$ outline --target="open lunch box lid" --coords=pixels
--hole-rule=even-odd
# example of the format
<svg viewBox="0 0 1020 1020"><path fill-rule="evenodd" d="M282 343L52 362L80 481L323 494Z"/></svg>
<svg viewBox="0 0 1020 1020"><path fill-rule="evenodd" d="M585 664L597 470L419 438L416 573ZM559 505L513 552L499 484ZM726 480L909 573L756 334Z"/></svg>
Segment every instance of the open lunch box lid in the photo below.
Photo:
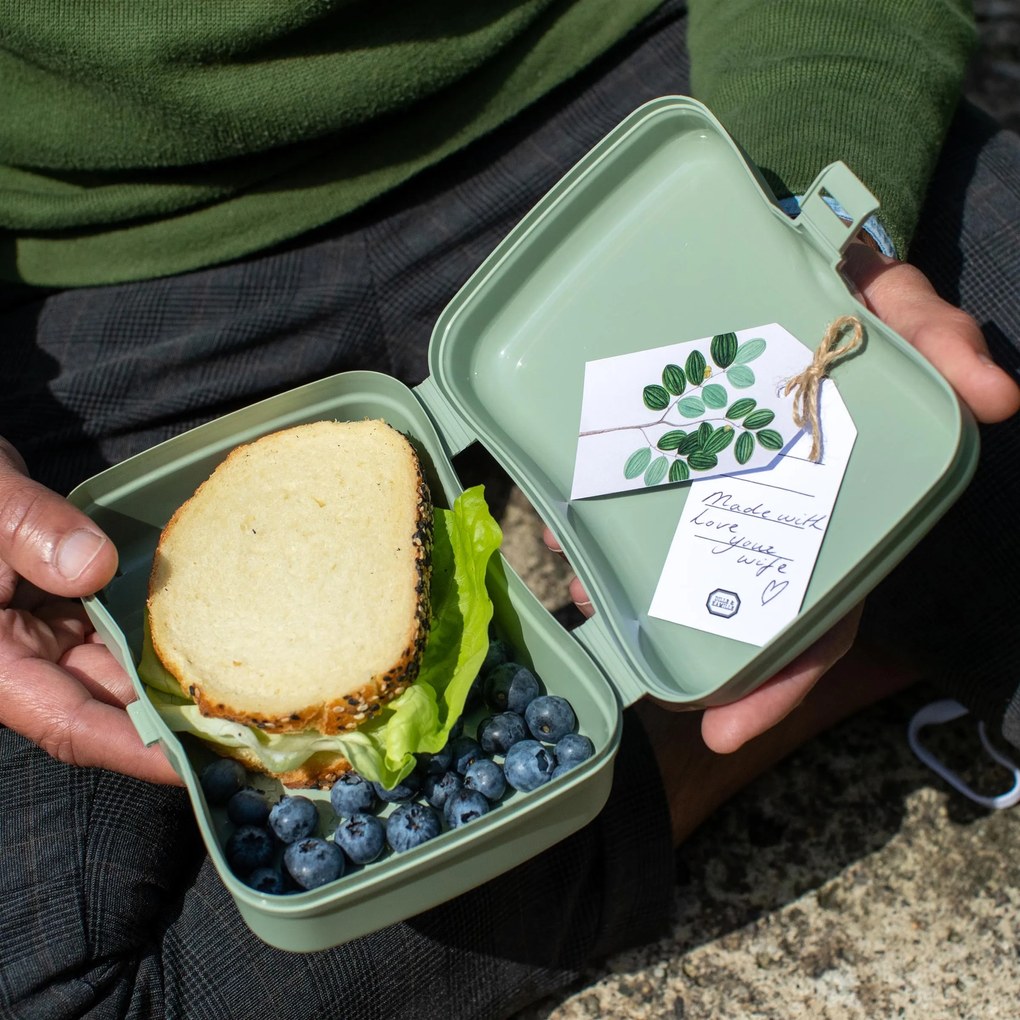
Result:
<svg viewBox="0 0 1020 1020"><path fill-rule="evenodd" d="M828 630L878 583L954 501L973 473L978 453L977 428L950 387L914 349L856 301L837 269L844 250L879 203L841 162L825 168L805 195L797 219L784 215L731 139L702 104L671 96L641 107L575 166L512 231L448 305L436 325L430 349L430 377L419 389L445 437L478 438L507 470L557 537L597 611L573 633L605 668L626 704L648 693L666 701L702 705L734 700L748 692ZM651 617L647 611L690 486L681 484L593 499L570 499L585 362L765 323L779 323L795 337L820 342L830 322L849 313L864 322L867 349L837 366L833 377L857 429L856 442L799 616L763 648ZM848 214L842 219L825 200L832 196Z"/></svg>
<svg viewBox="0 0 1020 1020"><path fill-rule="evenodd" d="M645 695L692 706L735 699L766 679L838 621L890 570L952 503L971 475L977 456L976 428L949 387L910 346L859 305L837 270L843 249L878 203L841 163L823 170L791 221L711 113L689 97L666 97L639 108L563 177L491 254L440 315L430 345L430 376L413 391L390 377L370 372L345 372L261 401L160 444L80 484L69 497L111 535L121 554L119 576L85 604L98 632L130 675L140 698L128 708L143 741L161 743L188 788L210 856L245 920L260 939L294 952L322 949L405 919L498 875L586 824L606 802L620 733L620 708ZM380 417L411 437L422 456L435 500L451 504L462 488L450 459L477 440L494 456L553 530L596 606L596 615L568 634L499 555L488 569L496 627L556 692L570 698L597 753L568 774L528 794L515 793L484 818L314 890L280 897L256 892L231 872L222 849L227 826L222 810L208 805L197 774L211 754L180 740L159 717L138 677L146 587L156 541L170 516L235 445L307 420ZM799 616L762 647L651 617L647 610L690 486L675 484L591 499L569 498L586 362L765 323L779 323L795 337L821 339L830 321L854 313L866 326L867 351L840 364L836 382L858 436ZM825 200L832 195L848 214L838 217Z"/></svg>

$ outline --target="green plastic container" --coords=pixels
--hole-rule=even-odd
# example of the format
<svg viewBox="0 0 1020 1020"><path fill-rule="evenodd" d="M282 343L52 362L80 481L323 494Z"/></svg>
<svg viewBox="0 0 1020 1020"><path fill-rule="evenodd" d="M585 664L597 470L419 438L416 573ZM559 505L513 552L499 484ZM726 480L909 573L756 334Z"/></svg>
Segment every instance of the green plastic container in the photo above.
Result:
<svg viewBox="0 0 1020 1020"><path fill-rule="evenodd" d="M762 181L710 113L694 100L673 96L644 105L602 141L545 196L489 257L443 312L432 335L429 379L413 390L382 374L347 372L270 398L170 440L93 477L70 496L112 536L121 551L121 573L101 594L85 601L90 617L139 690L129 713L145 742L160 742L186 783L209 852L248 926L270 945L295 951L324 949L411 916L504 872L584 825L599 812L609 792L622 708L646 694L693 706L729 701L753 689L837 622L890 570L949 506L968 481L977 457L976 429L950 388L909 345L869 314L853 297L836 269L843 249L878 203L841 163L826 168L806 195L801 216L792 221L778 209ZM570 699L597 754L570 773L530 794L516 793L485 818L314 891L278 897L254 892L231 873L221 849L225 820L205 802L196 776L209 754L179 740L160 720L136 676L147 580L156 540L167 519L235 444L306 420L381 417L413 438L424 456L436 500L450 503L462 489L450 459L477 440L503 465L558 537L596 606L596 615L570 634L558 625L500 556L489 572L498 629L537 670L550 690ZM763 648L648 617L647 611L688 487L669 486L623 497L569 502L584 364L589 360L641 350L657 335L689 338L776 321L798 337L822 337L828 323L844 313L860 316L868 332L867 354L840 365L837 384L859 434L800 615ZM833 195L853 219L846 223L825 204Z"/></svg>

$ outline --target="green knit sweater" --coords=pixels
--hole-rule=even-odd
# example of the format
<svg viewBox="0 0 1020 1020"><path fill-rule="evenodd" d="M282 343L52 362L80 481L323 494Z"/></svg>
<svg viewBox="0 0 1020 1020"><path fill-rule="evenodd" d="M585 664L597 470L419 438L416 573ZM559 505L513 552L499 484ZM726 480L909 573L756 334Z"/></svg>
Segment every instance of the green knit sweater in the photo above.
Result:
<svg viewBox="0 0 1020 1020"><path fill-rule="evenodd" d="M0 11L0 278L47 286L93 285L177 273L242 256L288 239L351 211L506 121L605 52L657 6L658 0L266 0L142 0L86 4L76 0L3 0ZM781 191L802 189L827 162L844 158L883 202L883 217L901 251L905 250L926 185L955 105L974 34L967 0L691 0L690 44L694 95L706 102Z"/></svg>

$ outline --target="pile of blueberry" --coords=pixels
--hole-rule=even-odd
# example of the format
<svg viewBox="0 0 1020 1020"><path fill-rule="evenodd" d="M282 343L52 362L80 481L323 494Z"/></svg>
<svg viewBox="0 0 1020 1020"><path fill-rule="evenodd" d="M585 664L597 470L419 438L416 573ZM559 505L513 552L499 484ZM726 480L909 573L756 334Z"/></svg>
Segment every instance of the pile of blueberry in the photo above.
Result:
<svg viewBox="0 0 1020 1020"><path fill-rule="evenodd" d="M483 713L473 736L466 735L461 721L445 747L438 754L420 754L416 769L390 791L352 771L343 775L328 793L333 816L327 823L315 800L305 795L286 795L276 801L251 784L244 768L233 759L216 759L203 769L200 780L208 803L224 807L232 827L224 850L233 872L259 892L279 894L316 888L342 877L353 867L368 865L391 852L405 852L448 830L456 829L488 813L513 791L533 791L594 755L593 741L577 732L576 712L564 697L543 693L541 682L528 667L512 660L504 642L495 639L471 693L465 715Z"/></svg>

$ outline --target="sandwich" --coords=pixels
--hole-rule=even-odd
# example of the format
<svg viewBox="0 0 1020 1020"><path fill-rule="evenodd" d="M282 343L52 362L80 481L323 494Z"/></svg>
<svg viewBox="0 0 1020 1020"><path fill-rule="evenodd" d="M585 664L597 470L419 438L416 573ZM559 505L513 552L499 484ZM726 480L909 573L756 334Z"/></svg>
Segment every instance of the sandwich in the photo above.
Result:
<svg viewBox="0 0 1020 1020"><path fill-rule="evenodd" d="M449 511L434 506L418 454L405 436L381 420L319 421L284 429L235 448L168 521L157 544L149 581L144 646L138 673L165 722L176 732L190 732L215 750L292 787L329 786L349 768L391 787L413 770L417 754L443 749L486 654L492 607L485 585L486 566L502 537L478 487L462 494Z"/></svg>

